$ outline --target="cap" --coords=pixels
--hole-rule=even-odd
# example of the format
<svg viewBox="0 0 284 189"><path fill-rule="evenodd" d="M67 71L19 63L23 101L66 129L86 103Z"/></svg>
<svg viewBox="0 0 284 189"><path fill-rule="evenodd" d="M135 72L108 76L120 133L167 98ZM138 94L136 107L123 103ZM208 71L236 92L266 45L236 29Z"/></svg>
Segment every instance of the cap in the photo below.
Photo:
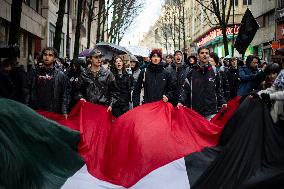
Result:
<svg viewBox="0 0 284 189"><path fill-rule="evenodd" d="M138 62L138 60L134 55L130 55L130 61L133 62Z"/></svg>
<svg viewBox="0 0 284 189"><path fill-rule="evenodd" d="M101 52L102 51L97 50L99 49L94 49L94 50L90 52L90 57L102 57L103 56Z"/></svg>

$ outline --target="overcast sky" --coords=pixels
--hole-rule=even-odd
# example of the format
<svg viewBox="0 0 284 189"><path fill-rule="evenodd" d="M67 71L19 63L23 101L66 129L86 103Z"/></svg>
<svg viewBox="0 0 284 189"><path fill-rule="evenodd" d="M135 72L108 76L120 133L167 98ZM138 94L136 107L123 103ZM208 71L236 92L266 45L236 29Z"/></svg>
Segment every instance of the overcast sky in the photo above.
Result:
<svg viewBox="0 0 284 189"><path fill-rule="evenodd" d="M143 0L145 3L144 7L141 12L138 16L134 21L128 32L125 35L120 44L122 46L128 46L130 41L130 45L138 45L139 39L140 38L141 40L143 33L146 33L159 17L163 0Z"/></svg>

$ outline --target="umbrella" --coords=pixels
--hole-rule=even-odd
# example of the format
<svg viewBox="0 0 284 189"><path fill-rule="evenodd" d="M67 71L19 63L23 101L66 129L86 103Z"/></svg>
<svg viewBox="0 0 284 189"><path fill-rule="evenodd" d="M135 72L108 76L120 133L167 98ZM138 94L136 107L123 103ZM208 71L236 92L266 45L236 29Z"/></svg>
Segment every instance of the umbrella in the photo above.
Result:
<svg viewBox="0 0 284 189"><path fill-rule="evenodd" d="M115 56L124 54L128 54L131 55L131 53L123 47L120 46L112 43L105 42L101 42L96 44L96 48L101 51L106 59L111 59Z"/></svg>
<svg viewBox="0 0 284 189"><path fill-rule="evenodd" d="M148 57L151 51L147 47L137 46L128 46L125 48L133 54L133 55L143 57Z"/></svg>
<svg viewBox="0 0 284 189"><path fill-rule="evenodd" d="M88 57L93 50L94 49L86 49L82 51L79 55L79 57Z"/></svg>

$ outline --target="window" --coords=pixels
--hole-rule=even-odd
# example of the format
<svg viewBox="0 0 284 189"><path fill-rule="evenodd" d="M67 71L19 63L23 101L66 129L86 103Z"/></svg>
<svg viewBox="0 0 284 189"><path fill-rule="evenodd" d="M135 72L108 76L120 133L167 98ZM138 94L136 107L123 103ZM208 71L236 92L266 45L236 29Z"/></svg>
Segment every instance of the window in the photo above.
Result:
<svg viewBox="0 0 284 189"><path fill-rule="evenodd" d="M65 37L64 33L61 34L61 38L60 51L60 57L64 57L64 52L65 46L64 41L65 43Z"/></svg>
<svg viewBox="0 0 284 189"><path fill-rule="evenodd" d="M283 9L284 7L284 0L278 0L278 9Z"/></svg>
<svg viewBox="0 0 284 189"><path fill-rule="evenodd" d="M39 4L40 4L39 0L24 0L25 3L37 12L39 12Z"/></svg>
<svg viewBox="0 0 284 189"><path fill-rule="evenodd" d="M251 5L252 4L252 0L243 0L243 5Z"/></svg>
<svg viewBox="0 0 284 189"><path fill-rule="evenodd" d="M9 27L5 20L4 20L0 18L0 44L6 44L8 41L9 31Z"/></svg>
<svg viewBox="0 0 284 189"><path fill-rule="evenodd" d="M231 0L231 2L232 6L234 2L235 3L234 6L238 6L238 0Z"/></svg>
<svg viewBox="0 0 284 189"><path fill-rule="evenodd" d="M24 32L22 32L21 35L20 49L21 49L23 53L22 52L23 57L27 57L27 34Z"/></svg>
<svg viewBox="0 0 284 189"><path fill-rule="evenodd" d="M54 43L55 31L55 26L50 23L49 34L49 46L52 47L53 47Z"/></svg>
<svg viewBox="0 0 284 189"><path fill-rule="evenodd" d="M269 14L268 12L268 26L273 26L275 23L275 17L274 12L270 12Z"/></svg>
<svg viewBox="0 0 284 189"><path fill-rule="evenodd" d="M260 27L261 28L265 27L265 23L264 16L259 16L261 17L256 18L256 20Z"/></svg>

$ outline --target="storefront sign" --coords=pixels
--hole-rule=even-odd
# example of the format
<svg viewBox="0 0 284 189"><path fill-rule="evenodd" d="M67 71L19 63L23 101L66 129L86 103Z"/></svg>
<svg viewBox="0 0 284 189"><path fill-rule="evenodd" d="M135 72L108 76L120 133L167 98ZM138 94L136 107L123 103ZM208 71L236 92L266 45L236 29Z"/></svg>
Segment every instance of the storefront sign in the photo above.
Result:
<svg viewBox="0 0 284 189"><path fill-rule="evenodd" d="M212 31L205 35L202 39L197 42L197 46L202 46L218 37L222 36L222 31L219 27L218 29L216 29ZM227 36L232 35L233 35L233 32L237 37L237 35L239 32L239 30L240 26L234 25L236 26L227 28L226 33Z"/></svg>

